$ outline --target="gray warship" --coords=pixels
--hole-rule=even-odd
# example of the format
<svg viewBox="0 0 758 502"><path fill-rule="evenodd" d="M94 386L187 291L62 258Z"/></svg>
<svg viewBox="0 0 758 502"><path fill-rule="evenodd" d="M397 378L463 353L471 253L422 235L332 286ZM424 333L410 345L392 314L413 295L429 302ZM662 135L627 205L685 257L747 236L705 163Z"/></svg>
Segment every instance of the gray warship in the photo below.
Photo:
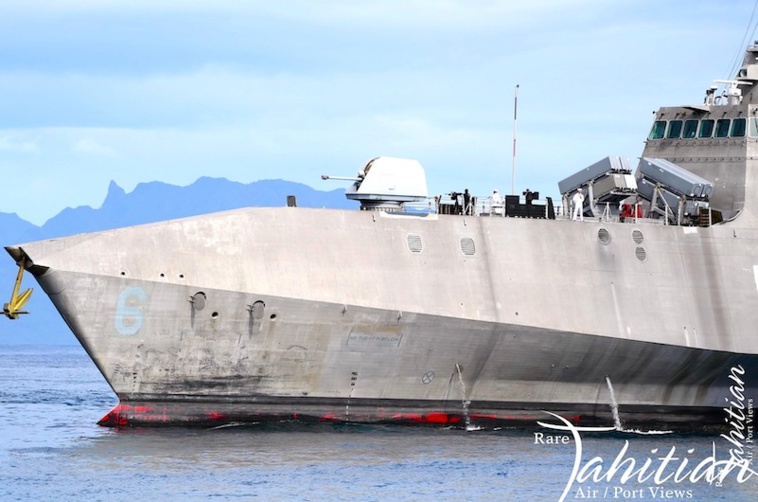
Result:
<svg viewBox="0 0 758 502"><path fill-rule="evenodd" d="M99 423L106 426L218 425L287 420L445 425L533 424L551 411L579 424L608 424L616 410L624 423L683 428L725 424L728 408L746 408L756 399L758 358L758 42L750 47L735 79L707 89L703 104L660 108L635 171L625 157L606 158L558 182L562 200L540 199L538 194L469 197L452 194L428 198L424 169L414 160L379 157L350 178L346 196L361 203L361 210L306 209L291 201L281 207L242 209L5 247L20 269L5 316L18 319L31 291L19 292L23 272L33 275L120 400ZM575 215L571 205L580 189L584 196Z"/></svg>

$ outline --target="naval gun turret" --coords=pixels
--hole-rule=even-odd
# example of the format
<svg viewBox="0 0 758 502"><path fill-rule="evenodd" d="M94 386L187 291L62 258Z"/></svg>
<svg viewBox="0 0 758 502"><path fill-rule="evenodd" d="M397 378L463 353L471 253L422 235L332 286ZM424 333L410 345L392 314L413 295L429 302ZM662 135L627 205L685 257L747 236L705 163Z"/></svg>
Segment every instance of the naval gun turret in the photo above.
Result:
<svg viewBox="0 0 758 502"><path fill-rule="evenodd" d="M356 177L345 177L322 175L322 179L353 181L353 185L347 189L345 194L348 199L360 201L362 210L373 210L396 211L402 209L404 203L423 200L428 198L427 184L424 169L417 160L389 157L378 157L369 161L358 173Z"/></svg>

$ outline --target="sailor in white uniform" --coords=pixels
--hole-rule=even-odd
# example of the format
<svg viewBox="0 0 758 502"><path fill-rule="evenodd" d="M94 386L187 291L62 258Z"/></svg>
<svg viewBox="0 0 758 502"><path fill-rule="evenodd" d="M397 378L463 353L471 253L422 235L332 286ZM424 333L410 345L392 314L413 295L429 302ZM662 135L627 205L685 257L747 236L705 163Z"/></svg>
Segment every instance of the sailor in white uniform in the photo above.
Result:
<svg viewBox="0 0 758 502"><path fill-rule="evenodd" d="M572 202L574 207L573 212L572 220L576 221L578 219L583 222L583 205L585 197L583 193L582 188L579 188L572 198Z"/></svg>
<svg viewBox="0 0 758 502"><path fill-rule="evenodd" d="M493 215L504 216L504 204L503 199L499 194L497 189L495 189L490 197L490 213Z"/></svg>

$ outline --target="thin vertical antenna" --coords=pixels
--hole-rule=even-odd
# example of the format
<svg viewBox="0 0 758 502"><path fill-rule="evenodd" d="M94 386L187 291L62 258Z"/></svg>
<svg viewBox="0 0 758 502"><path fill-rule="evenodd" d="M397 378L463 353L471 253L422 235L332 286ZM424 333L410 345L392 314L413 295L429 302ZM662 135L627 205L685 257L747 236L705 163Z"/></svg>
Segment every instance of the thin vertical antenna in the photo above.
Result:
<svg viewBox="0 0 758 502"><path fill-rule="evenodd" d="M512 185L511 194L516 194L515 185L516 156L517 145L516 134L517 120L517 116L518 94L519 86L518 83L515 87L514 104L514 114L513 137L512 162Z"/></svg>

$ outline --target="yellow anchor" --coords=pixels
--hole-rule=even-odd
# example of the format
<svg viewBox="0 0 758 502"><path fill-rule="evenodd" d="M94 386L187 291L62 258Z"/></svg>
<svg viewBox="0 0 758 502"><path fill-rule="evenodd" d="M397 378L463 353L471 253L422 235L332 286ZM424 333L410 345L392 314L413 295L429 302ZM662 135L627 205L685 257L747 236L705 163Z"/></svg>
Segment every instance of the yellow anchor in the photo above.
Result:
<svg viewBox="0 0 758 502"><path fill-rule="evenodd" d="M30 312L20 310L27 302L31 297L33 289L31 287L19 295L19 292L25 267L25 260L22 260L19 264L19 269L12 293L10 301L3 305L3 314L10 319L18 319L20 314L27 314Z"/></svg>

